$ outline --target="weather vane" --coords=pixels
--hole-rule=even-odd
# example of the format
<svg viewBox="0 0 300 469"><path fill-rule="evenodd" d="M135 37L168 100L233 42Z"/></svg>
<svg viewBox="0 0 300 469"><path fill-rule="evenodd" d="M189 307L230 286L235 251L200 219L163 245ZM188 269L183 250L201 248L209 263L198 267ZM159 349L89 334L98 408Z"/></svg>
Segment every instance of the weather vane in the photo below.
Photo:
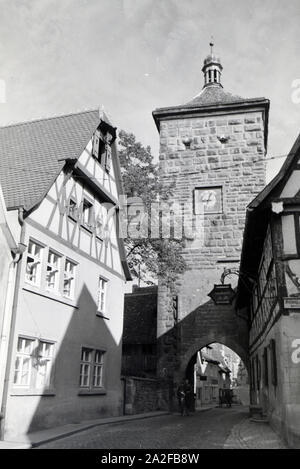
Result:
<svg viewBox="0 0 300 469"><path fill-rule="evenodd" d="M211 36L211 40L209 46L210 44L211 50L211 55L213 55L214 40L213 36Z"/></svg>

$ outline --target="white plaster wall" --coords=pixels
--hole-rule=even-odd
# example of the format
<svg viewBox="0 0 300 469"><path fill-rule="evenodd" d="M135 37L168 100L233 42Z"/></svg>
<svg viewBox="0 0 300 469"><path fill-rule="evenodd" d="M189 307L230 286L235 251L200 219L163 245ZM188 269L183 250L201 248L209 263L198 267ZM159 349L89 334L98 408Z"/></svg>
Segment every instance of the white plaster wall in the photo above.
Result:
<svg viewBox="0 0 300 469"><path fill-rule="evenodd" d="M7 438L22 434L35 428L59 425L63 423L110 415L117 415L121 411L122 389L120 378L121 360L121 341L123 325L123 313L124 279L76 251L27 224L26 229L25 242L27 244L30 236L61 253L78 263L75 301L64 304L54 300L54 295L43 296L39 294L47 295L46 291L29 286L24 281L26 253L22 259L21 288L19 292L18 311L14 348L15 353L18 335L26 335L55 341L56 356L54 372L54 396L26 395L17 395L12 383L10 387L7 410L6 431ZM105 359L105 383L106 394L95 396L78 396L80 356L82 346L106 350ZM97 289L99 274L108 280L107 307L108 319L104 319L96 315ZM13 368L9 382L13 383ZM25 291L24 287L37 292ZM34 428L30 424L34 420ZM63 299L57 295L56 299Z"/></svg>

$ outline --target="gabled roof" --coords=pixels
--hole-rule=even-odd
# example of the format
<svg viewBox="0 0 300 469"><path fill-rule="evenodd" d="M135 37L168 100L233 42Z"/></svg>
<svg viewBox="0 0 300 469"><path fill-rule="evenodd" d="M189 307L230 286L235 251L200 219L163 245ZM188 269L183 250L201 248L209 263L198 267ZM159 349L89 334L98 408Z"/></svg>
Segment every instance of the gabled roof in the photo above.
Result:
<svg viewBox="0 0 300 469"><path fill-rule="evenodd" d="M23 206L25 210L30 210L41 201L62 169L67 159L78 159L100 122L99 110L92 110L78 113L15 124L0 128L0 178L7 209L11 209Z"/></svg>
<svg viewBox="0 0 300 469"><path fill-rule="evenodd" d="M295 159L298 160L300 159L300 133L292 148L278 173L270 182L257 196L253 201L249 204L248 209L253 209L259 207L262 203L266 201L271 194L275 191L278 186L286 180L290 173Z"/></svg>
<svg viewBox="0 0 300 469"><path fill-rule="evenodd" d="M253 285L251 278L256 278L262 253L264 240L271 215L271 202L277 198L293 170L294 166L300 160L300 133L279 172L273 179L257 196L247 207L246 218L241 256L240 271L243 277L239 281L237 291L237 297L236 306L240 308L244 306L251 291ZM295 201L300 202L300 198L296 197ZM243 275L243 272L248 274Z"/></svg>
<svg viewBox="0 0 300 469"><path fill-rule="evenodd" d="M77 160L80 156L99 125L109 128L115 134L115 129L102 110L100 115L98 109L10 125L5 127L0 127L0 180L7 209L16 209L21 206L28 212L35 208L43 199L62 170L67 160ZM128 268L123 240L118 236L118 243L122 265L126 279L131 281L131 276ZM120 168L115 143L113 147L115 175L119 193L123 193Z"/></svg>

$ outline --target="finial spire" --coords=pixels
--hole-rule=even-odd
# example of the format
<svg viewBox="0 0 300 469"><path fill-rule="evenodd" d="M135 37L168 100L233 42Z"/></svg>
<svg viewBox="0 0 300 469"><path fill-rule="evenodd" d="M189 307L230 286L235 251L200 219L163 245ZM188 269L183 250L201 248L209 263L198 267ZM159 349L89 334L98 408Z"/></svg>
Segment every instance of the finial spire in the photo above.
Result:
<svg viewBox="0 0 300 469"><path fill-rule="evenodd" d="M217 85L222 87L221 80L221 73L223 68L221 64L220 59L215 56L213 48L214 48L214 37L212 36L209 44L211 49L209 54L204 61L204 65L202 69L204 76L204 87L212 85L216 86Z"/></svg>

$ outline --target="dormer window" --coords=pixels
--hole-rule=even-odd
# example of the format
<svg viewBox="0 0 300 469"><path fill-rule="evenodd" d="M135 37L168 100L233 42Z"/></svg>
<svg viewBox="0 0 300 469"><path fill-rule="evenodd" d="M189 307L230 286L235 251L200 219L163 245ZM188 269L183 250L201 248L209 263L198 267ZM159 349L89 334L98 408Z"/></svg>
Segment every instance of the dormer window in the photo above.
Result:
<svg viewBox="0 0 300 469"><path fill-rule="evenodd" d="M94 157L98 159L101 164L102 164L102 156L105 151L105 142L104 142L102 133L98 130L96 130L95 134L94 132L93 140L92 153Z"/></svg>
<svg viewBox="0 0 300 469"><path fill-rule="evenodd" d="M102 167L108 172L110 171L111 167L111 162L112 158L111 153L111 144L113 139L112 135L107 131L104 135L100 130L96 130L96 131L93 137L92 153L95 158L97 158Z"/></svg>

